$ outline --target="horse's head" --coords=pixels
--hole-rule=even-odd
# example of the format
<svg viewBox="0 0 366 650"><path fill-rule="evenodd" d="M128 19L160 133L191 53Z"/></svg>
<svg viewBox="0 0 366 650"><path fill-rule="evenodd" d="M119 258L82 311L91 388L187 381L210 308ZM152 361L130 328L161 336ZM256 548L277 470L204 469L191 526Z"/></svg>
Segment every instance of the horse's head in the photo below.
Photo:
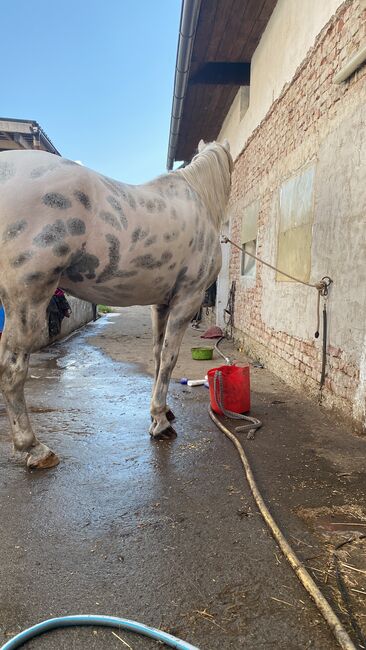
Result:
<svg viewBox="0 0 366 650"><path fill-rule="evenodd" d="M234 166L232 157L230 151L230 145L228 140L225 138L222 144L216 141L211 142L206 144L203 140L200 140L197 150L198 151L197 156L204 152L214 151L219 153L224 151L229 163L230 174L232 171Z"/></svg>
<svg viewBox="0 0 366 650"><path fill-rule="evenodd" d="M229 141L225 138L222 144L218 142L214 141L210 143L206 143L201 139L198 145L197 149L199 153L205 149L205 148L210 147L220 146L224 148L229 154L230 152L230 148Z"/></svg>
<svg viewBox="0 0 366 650"><path fill-rule="evenodd" d="M231 183L231 175L233 168L233 161L230 152L230 147L227 139L221 144L215 141L209 143L205 143L201 140L198 146L198 152L193 158L190 164L185 167L175 171L175 173L182 175L195 191L197 191L205 204L216 226L219 228L229 199Z"/></svg>

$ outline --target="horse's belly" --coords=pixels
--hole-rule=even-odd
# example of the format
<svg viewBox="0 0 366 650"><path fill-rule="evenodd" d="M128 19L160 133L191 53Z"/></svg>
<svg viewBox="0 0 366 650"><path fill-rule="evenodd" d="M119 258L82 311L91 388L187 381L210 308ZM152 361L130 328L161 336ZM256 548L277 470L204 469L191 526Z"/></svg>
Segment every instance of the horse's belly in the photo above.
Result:
<svg viewBox="0 0 366 650"><path fill-rule="evenodd" d="M113 306L123 306L142 305L159 304L165 301L174 283L174 279L168 275L155 277L153 281L141 275L136 277L128 278L128 281L115 281L102 284L98 284L85 280L79 283L71 282L68 278L61 277L60 281L60 285L65 291L78 298L97 304L103 304Z"/></svg>

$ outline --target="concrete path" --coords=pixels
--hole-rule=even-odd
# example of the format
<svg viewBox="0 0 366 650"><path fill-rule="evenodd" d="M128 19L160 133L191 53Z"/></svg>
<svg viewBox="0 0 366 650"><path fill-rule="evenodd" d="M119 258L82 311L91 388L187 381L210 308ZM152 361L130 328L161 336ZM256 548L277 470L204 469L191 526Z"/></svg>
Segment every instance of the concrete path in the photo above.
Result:
<svg viewBox="0 0 366 650"><path fill-rule="evenodd" d="M27 385L28 402L39 437L61 456L61 463L56 469L39 473L28 473L21 459L12 457L7 421L0 408L0 497L1 501L0 642L35 622L51 617L79 613L107 614L132 619L164 629L205 650L256 649L271 648L331 650L337 647L328 629L270 537L250 495L236 451L208 417L208 391L204 388L187 389L176 381L182 376L200 377L210 364L190 360L190 346L198 343L201 332L188 330L170 391L170 405L176 415L177 438L170 442L152 442L148 434L152 360L149 313L147 309L131 308L103 318L70 339L34 356ZM120 649L128 647L109 630L79 629L56 631L27 644L30 649ZM138 636L115 631L134 650L162 646ZM260 435L263 440L274 434L263 429ZM221 365L218 357L211 365Z"/></svg>

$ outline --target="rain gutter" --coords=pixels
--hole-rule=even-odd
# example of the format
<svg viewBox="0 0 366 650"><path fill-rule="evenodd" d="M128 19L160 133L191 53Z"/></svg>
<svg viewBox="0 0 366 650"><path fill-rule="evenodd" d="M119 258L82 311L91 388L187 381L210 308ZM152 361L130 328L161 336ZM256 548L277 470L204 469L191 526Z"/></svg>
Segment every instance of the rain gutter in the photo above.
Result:
<svg viewBox="0 0 366 650"><path fill-rule="evenodd" d="M201 0L183 0L182 5L177 55L176 63L171 117L167 163L167 169L170 170L173 168L182 115L185 96L187 87L191 61L193 47L201 4Z"/></svg>

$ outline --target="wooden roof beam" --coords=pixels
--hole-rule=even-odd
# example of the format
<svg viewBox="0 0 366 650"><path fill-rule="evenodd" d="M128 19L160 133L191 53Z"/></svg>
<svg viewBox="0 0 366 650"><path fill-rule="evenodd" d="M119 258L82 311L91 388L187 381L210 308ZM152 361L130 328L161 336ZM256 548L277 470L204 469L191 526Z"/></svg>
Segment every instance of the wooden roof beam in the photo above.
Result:
<svg viewBox="0 0 366 650"><path fill-rule="evenodd" d="M202 65L190 79L190 83L195 84L233 85L244 86L248 86L250 83L250 62L207 62Z"/></svg>

